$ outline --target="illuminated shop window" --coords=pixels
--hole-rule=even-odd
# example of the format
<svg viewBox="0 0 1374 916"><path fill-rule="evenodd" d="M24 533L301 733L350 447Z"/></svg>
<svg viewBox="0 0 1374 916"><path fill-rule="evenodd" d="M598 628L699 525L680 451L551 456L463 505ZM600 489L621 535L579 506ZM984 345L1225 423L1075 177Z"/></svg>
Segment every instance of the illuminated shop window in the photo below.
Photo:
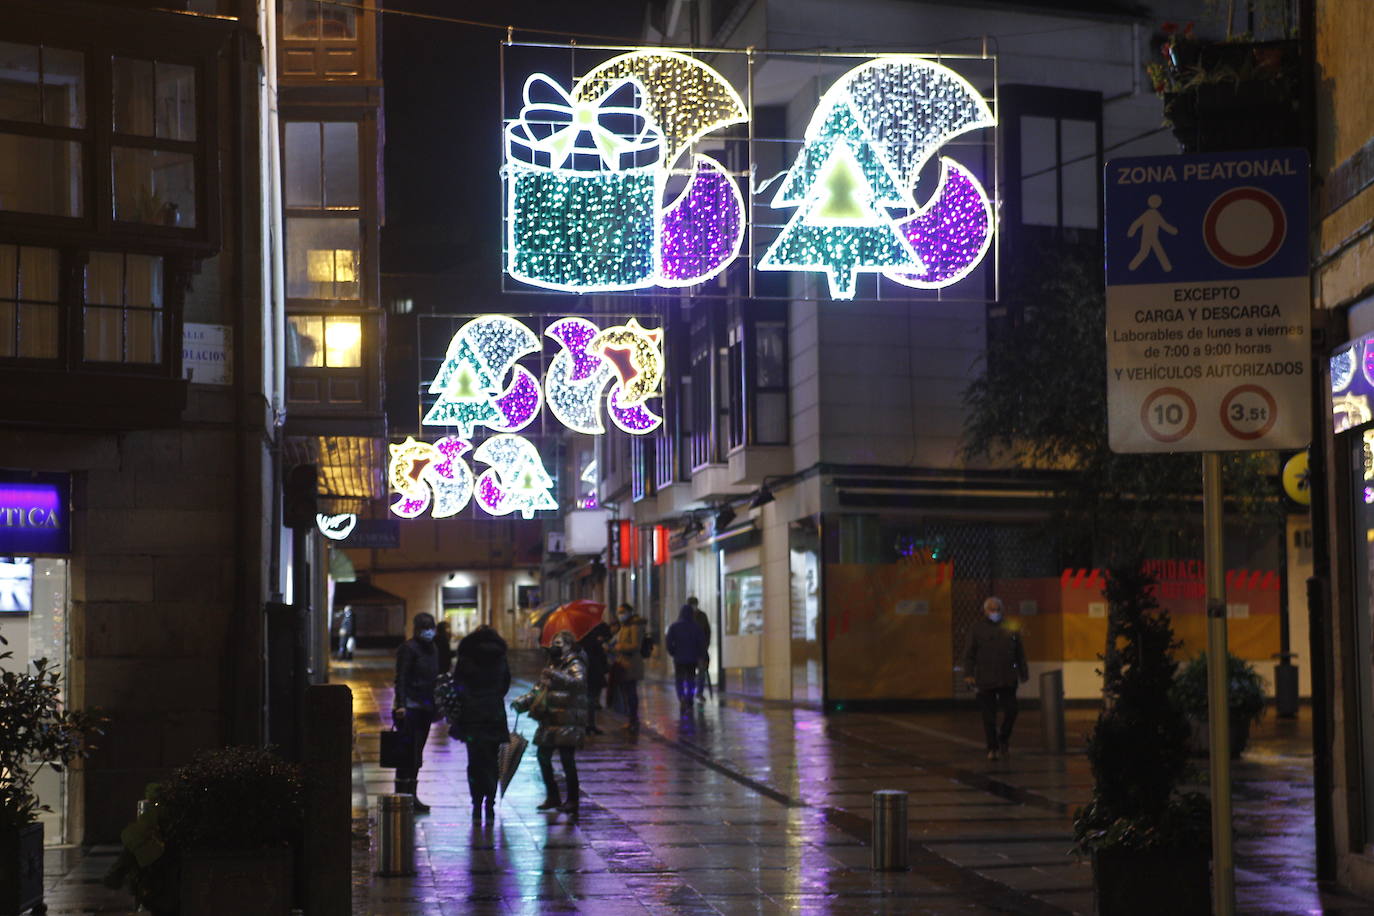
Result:
<svg viewBox="0 0 1374 916"><path fill-rule="evenodd" d="M111 168L114 218L119 221L175 227L194 227L197 221L196 140L197 133L196 72L192 66L116 56L112 61L113 129L117 139L111 153Z"/></svg>
<svg viewBox="0 0 1374 916"><path fill-rule="evenodd" d="M293 217L287 219L286 233L287 263L287 294L289 298L351 300L360 299L359 271L360 267L361 227L358 219Z"/></svg>
<svg viewBox="0 0 1374 916"><path fill-rule="evenodd" d="M30 359L55 359L59 354L60 307L59 302L59 253L53 249L0 245L0 357Z"/></svg>
<svg viewBox="0 0 1374 916"><path fill-rule="evenodd" d="M337 316L293 315L288 317L288 365L293 368L356 368L361 366L362 321L360 316Z"/></svg>
<svg viewBox="0 0 1374 916"><path fill-rule="evenodd" d="M163 263L161 257L111 252L91 252L85 271L85 305L83 311L83 358L89 362L130 363L144 364L161 362L163 358Z"/></svg>

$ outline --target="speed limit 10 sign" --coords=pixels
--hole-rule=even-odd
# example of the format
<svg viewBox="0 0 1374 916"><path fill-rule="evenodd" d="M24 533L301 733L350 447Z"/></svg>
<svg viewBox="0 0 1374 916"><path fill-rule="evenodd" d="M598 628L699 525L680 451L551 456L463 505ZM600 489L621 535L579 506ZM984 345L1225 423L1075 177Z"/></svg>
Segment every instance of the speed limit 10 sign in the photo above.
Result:
<svg viewBox="0 0 1374 916"><path fill-rule="evenodd" d="M1213 155L1144 157L1114 160L1106 166L1107 340L1109 439L1112 450L1126 453L1300 448L1310 441L1310 304L1307 252L1307 154L1301 150L1277 150Z"/></svg>

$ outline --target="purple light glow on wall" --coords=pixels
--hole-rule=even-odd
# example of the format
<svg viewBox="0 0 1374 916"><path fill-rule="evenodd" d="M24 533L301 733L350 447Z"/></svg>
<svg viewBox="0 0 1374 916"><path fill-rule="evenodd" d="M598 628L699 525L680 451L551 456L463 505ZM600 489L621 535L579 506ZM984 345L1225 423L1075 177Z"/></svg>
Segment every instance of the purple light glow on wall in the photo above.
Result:
<svg viewBox="0 0 1374 916"><path fill-rule="evenodd" d="M889 275L898 281L920 286L944 286L970 271L980 260L990 239L991 227L986 197L977 183L963 167L949 159L944 159L945 176L937 199L933 200L924 211L899 224L903 232L926 267L926 271L919 274L894 273Z"/></svg>
<svg viewBox="0 0 1374 916"><path fill-rule="evenodd" d="M711 159L698 156L688 189L674 206L664 214L661 237L661 277L682 285L703 280L720 271L737 252L743 231L742 205L733 180Z"/></svg>
<svg viewBox="0 0 1374 916"><path fill-rule="evenodd" d="M0 554L65 554L70 552L70 543L65 482L11 482L0 484Z"/></svg>

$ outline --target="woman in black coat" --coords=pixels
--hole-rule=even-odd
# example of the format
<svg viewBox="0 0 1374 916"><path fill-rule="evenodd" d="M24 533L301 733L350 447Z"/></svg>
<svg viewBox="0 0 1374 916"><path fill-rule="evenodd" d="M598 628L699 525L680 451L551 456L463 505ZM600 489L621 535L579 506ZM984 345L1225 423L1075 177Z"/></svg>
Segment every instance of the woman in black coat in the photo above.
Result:
<svg viewBox="0 0 1374 916"><path fill-rule="evenodd" d="M454 687L461 699L458 720L450 725L450 735L466 744L468 758L467 775L474 816L479 818L483 802L489 817L493 814L498 784L498 751L509 736L504 699L511 685L511 675L507 658L507 644L495 629L483 624L459 642L453 678Z"/></svg>

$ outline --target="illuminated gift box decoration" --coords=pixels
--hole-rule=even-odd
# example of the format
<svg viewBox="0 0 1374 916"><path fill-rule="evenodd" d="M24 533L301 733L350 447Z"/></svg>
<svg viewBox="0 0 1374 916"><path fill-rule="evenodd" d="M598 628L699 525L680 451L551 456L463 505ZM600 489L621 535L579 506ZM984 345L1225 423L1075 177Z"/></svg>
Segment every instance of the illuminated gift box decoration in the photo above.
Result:
<svg viewBox="0 0 1374 916"><path fill-rule="evenodd" d="M614 57L580 78L569 93L543 73L530 76L525 85L520 116L506 128L507 272L518 281L576 293L694 285L722 271L738 253L746 222L745 204L734 179L713 158L699 154L689 157L685 190L665 206L661 200L668 177L681 156L702 136L723 126L748 120L744 104L732 87L714 70L679 52L643 50Z"/></svg>

